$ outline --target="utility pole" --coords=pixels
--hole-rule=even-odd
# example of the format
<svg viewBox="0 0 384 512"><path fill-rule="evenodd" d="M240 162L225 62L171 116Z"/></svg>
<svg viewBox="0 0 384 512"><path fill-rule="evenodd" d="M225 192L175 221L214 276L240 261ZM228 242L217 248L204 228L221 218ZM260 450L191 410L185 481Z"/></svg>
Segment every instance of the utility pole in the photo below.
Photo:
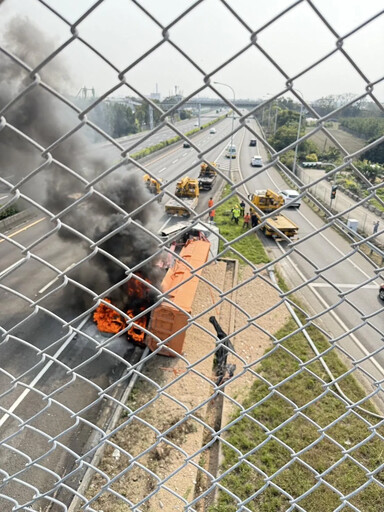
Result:
<svg viewBox="0 0 384 512"><path fill-rule="evenodd" d="M277 124L278 112L278 108L276 105L275 117L274 126L274 130L273 134L275 135L277 128Z"/></svg>
<svg viewBox="0 0 384 512"><path fill-rule="evenodd" d="M149 125L151 131L154 127L154 126L153 109L151 105L150 104L148 108L149 112Z"/></svg>
<svg viewBox="0 0 384 512"><path fill-rule="evenodd" d="M231 135L230 144L231 150L229 166L229 177L232 178L231 174L232 164L232 159L233 139L234 126L235 112L233 108L232 111L232 118ZM214 84L217 84L225 86L232 90L233 98L233 105L235 105L236 98L234 89L229 85L224 83L218 82L214 82Z"/></svg>

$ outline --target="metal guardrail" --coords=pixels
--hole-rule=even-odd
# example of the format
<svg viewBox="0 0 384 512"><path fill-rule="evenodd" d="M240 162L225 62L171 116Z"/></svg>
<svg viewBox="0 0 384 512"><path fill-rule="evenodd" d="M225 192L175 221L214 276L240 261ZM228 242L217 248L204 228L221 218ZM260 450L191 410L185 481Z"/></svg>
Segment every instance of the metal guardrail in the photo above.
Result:
<svg viewBox="0 0 384 512"><path fill-rule="evenodd" d="M384 502L382 323L383 306L366 292L377 295L382 269L362 248L382 257L382 253L373 243L384 231L357 234L346 225L346 219L374 197L379 203L381 183L370 183L352 162L366 149L382 142L382 138L350 154L324 124L353 103L367 97L384 111L375 91L382 80L371 81L343 44L378 20L383 13L366 15L362 7L360 24L347 34L339 34L311 0L296 0L263 25L251 27L238 6L222 0L216 4L248 33L248 42L207 69L179 43L173 31L210 2L199 0L180 12L169 13L169 23L162 22L153 5L134 1L123 6L152 27L142 38L153 43L124 68L115 63L103 38L96 45L85 29L109 5L107 0L96 1L76 21L67 19L60 7L38 0L34 4L53 21L42 28L53 36L57 25L64 35L60 45L51 43L27 20L10 21L0 49L0 70L7 80L0 89L0 168L12 169L12 177L0 181L7 194L7 207L23 199L39 217L38 228L10 237L7 230L28 216L27 210L0 222L0 511L146 511L173 510L217 512L281 510L315 512L337 510L380 511ZM163 215L156 198L146 192L140 176L164 177L148 160L134 161L135 148L166 127L184 139L183 132L168 117L200 94L213 94L236 114L208 144L196 136L191 146L200 161L210 162L213 150L219 154L218 181L228 188L217 190L213 206L199 208L191 218L192 227L205 220L211 209L228 211L241 199L251 206L242 188L281 174L322 212L313 223L305 213L299 239L274 245L260 233L273 214L262 215L262 222L231 237L225 229L226 215L221 233L210 227L221 246L203 263L193 264L193 255L182 261L172 242L180 242L180 232L163 239L153 227ZM316 133L323 133L343 154L344 162L331 173L349 166L368 191L368 196L341 209L334 201L332 210L313 191L326 177L306 181L282 163L280 158ZM304 6L332 37L336 47L293 76L284 71L282 54L269 52L261 36L269 27L287 18ZM197 86L165 112L132 82L130 73L168 45L201 76ZM336 54L357 71L364 84L358 96L322 117L296 89L297 80ZM104 99L126 87L159 114L159 125L125 147L88 117ZM243 113L233 91L228 97L214 78L249 50L259 52L285 81L280 91L261 103L249 101L250 112ZM62 92L56 63L69 51L81 46L113 72L116 82L82 111ZM315 128L277 152L258 125L252 121L287 94L318 119ZM250 172L241 172L242 157L225 166L224 145L229 139L240 146L247 137L256 138L271 162ZM89 318L107 304L106 297L112 298L112 324L120 322L120 329L105 336ZM159 260L163 268L177 262L187 278L165 290L161 286ZM155 314L169 307L179 324L163 338L154 322ZM190 158L171 175L161 194L175 198L172 187L197 166ZM199 281L192 309L171 301L181 287ZM93 130L115 149L114 157L87 142L82 129ZM126 338L143 333L152 341L138 361ZM256 234L264 242L269 254L262 253ZM245 251L243 242L252 239L253 251ZM211 49L202 45L200 58ZM11 3L0 2L0 12ZM282 280L289 277L290 290Z"/></svg>

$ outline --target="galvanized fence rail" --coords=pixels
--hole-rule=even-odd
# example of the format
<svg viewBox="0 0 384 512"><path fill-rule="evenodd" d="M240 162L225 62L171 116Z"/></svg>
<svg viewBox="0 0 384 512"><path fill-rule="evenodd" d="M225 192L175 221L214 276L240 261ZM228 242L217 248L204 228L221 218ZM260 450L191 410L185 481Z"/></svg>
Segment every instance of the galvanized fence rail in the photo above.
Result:
<svg viewBox="0 0 384 512"><path fill-rule="evenodd" d="M320 2L297 0L260 26L251 26L238 5L222 0L215 5L246 32L249 42L209 68L203 67L204 44L199 59L173 36L183 23L212 4L207 0L192 2L184 9L178 7L165 25L151 2L133 1L124 6L126 16L132 10L149 29L142 54L120 66L115 63L105 39L86 38L84 28L101 9L119 9L119 5L107 0L94 1L76 21L65 18L58 3L35 0L36 8L45 10L53 22L40 33L16 4L14 21L9 21L0 45L0 178L2 211L22 203L34 215L11 229L2 223L0 246L0 507L2 511L142 511L175 510L204 511L333 510L380 511L384 504L382 305L377 297L382 269L381 179L371 180L355 164L363 152L384 142L384 135L352 152L346 149L328 123L349 107L367 99L383 112L378 91L384 78L370 77L348 52L346 42L383 18L383 12L363 14L356 28L340 35L333 27L332 17L322 15ZM197 262L174 252L172 242L180 239L180 232L162 238L158 230L166 201L185 202L174 193L176 182L211 160L216 153L219 165L213 205L206 207L204 194L190 218L193 227L202 222L218 248ZM281 55L263 46L263 33L302 8L332 37L334 47L292 75L286 71ZM135 86L134 72L164 49L172 50L199 78L199 84L166 108ZM347 68L353 67L364 85L356 95L323 116L296 88L302 79L337 55ZM261 222L230 237L225 229L233 203L244 199L246 211L254 205L249 198L258 180L272 179L272 189L279 176L300 194L303 216L284 205L270 214L258 210ZM244 109L231 86L219 81L227 66L239 61L251 49L279 74L285 86L265 99ZM115 76L113 86L82 105L63 91L67 50L80 47ZM136 95L148 107L150 130L123 141L110 136L93 114L112 96ZM195 98L213 94L228 106L229 120L214 112L219 134L205 143L209 128L187 135L175 116ZM153 162L170 149L139 159L135 154L165 130L181 139L169 151L188 141L191 153L168 178ZM303 168L297 158L299 145L321 134L343 157L326 173ZM271 141L277 127L279 98L291 98L300 105L298 134L295 140L277 151ZM276 242L260 233L279 214L295 215L300 237L290 240L283 231ZM362 194L352 197L339 189L336 200L330 200L331 186L345 171L359 181ZM102 306L117 313L110 323L121 327L107 336L96 329L92 317ZM256 138L264 159L263 167L246 170L243 157L250 138ZM175 326L165 337L152 330L159 307L172 309ZM162 270L172 260L183 269L186 280L161 288ZM243 249L245 241L260 237L267 249L264 260ZM184 286L196 297L191 310L173 298ZM142 178L145 174L160 181L160 196L148 194ZM221 216L220 234L206 221L211 209ZM225 159L224 147L230 141L238 146L238 159ZM54 33L57 26L66 36L58 43L48 42L42 32ZM299 130L306 110L316 122L304 133ZM150 347L128 343L127 338L147 341ZM294 154L293 167L287 165L286 154ZM0 4L0 12L13 2Z"/></svg>

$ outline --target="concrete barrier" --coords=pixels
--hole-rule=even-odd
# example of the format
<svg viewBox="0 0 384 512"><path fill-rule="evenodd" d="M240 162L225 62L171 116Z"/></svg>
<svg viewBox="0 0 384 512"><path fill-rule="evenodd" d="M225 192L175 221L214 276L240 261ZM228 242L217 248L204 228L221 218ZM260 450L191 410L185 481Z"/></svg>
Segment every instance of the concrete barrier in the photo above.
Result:
<svg viewBox="0 0 384 512"><path fill-rule="evenodd" d="M26 210L10 216L4 219L0 220L0 232L4 232L8 231L16 226L17 226L36 216L36 212L31 209L26 209Z"/></svg>

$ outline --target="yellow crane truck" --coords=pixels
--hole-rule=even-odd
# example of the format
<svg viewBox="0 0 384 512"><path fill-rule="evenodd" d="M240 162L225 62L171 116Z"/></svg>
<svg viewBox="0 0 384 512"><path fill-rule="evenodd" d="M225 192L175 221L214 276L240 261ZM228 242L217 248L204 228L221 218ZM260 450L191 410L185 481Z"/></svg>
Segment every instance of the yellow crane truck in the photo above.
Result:
<svg viewBox="0 0 384 512"><path fill-rule="evenodd" d="M199 185L200 190L211 190L214 182L216 180L217 174L216 169L217 165L215 162L208 164L204 162L200 166L200 173L198 177Z"/></svg>
<svg viewBox="0 0 384 512"><path fill-rule="evenodd" d="M165 212L169 215L184 217L189 217L191 213L196 207L198 203L199 193L199 183L197 179L193 179L188 177L185 177L177 182L176 186L175 195L183 200L179 201L171 198L165 205Z"/></svg>
<svg viewBox="0 0 384 512"><path fill-rule="evenodd" d="M280 213L268 219L268 226L266 223L262 229L266 236L270 236L276 239L280 236L278 231L279 231L289 238L293 238L297 235L299 227L285 215ZM270 213L284 205L285 203L283 196L272 190L269 189L265 190L257 190L252 194L249 195L250 201L260 210L265 213ZM256 210L255 213L258 219L258 223L262 221L261 216ZM254 211L251 207L251 213Z"/></svg>
<svg viewBox="0 0 384 512"><path fill-rule="evenodd" d="M161 178L157 179L152 178L150 175L146 174L143 177L143 179L147 188L151 193L155 194L159 194L161 191L161 186L162 182Z"/></svg>
<svg viewBox="0 0 384 512"><path fill-rule="evenodd" d="M264 190L257 190L252 194L249 195L249 198L256 207L263 212L268 213L273 211L279 208L284 205L284 198L277 193L269 189Z"/></svg>

